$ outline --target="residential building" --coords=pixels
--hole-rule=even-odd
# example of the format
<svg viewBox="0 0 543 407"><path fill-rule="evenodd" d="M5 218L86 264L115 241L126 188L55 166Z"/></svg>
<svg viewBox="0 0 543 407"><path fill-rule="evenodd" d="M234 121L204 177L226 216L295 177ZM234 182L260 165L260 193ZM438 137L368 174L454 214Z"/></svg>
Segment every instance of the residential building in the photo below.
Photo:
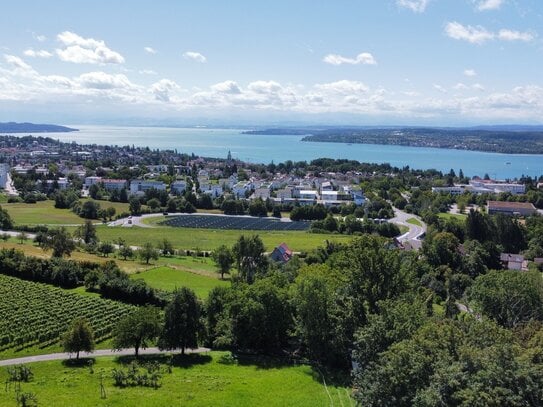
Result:
<svg viewBox="0 0 543 407"><path fill-rule="evenodd" d="M130 184L130 194L143 194L145 191L153 189L160 190L166 190L166 186L164 182L159 181L143 180L133 180Z"/></svg>
<svg viewBox="0 0 543 407"><path fill-rule="evenodd" d="M172 194L180 195L184 193L187 188L187 182L183 180L178 180L171 183L170 190Z"/></svg>
<svg viewBox="0 0 543 407"><path fill-rule="evenodd" d="M257 199L259 198L265 201L266 200L271 197L271 192L269 188L257 188L252 196L252 199Z"/></svg>
<svg viewBox="0 0 543 407"><path fill-rule="evenodd" d="M526 190L525 184L513 183L509 183L501 181L490 180L486 180L478 178L475 178L469 181L469 183L472 187L479 188L483 188L488 190L488 192L498 193L509 192L513 194L524 194Z"/></svg>
<svg viewBox="0 0 543 407"><path fill-rule="evenodd" d="M527 262L524 258L524 256L519 254L501 253L500 256L500 262L502 263L502 267L509 270L515 270L528 271Z"/></svg>
<svg viewBox="0 0 543 407"><path fill-rule="evenodd" d="M85 177L84 186L86 189L90 188L91 185L98 184L102 181L102 177L94 176L88 176L90 177Z"/></svg>
<svg viewBox="0 0 543 407"><path fill-rule="evenodd" d="M105 190L110 191L116 190L119 191L128 187L128 181L123 179L111 179L103 178L101 181Z"/></svg>
<svg viewBox="0 0 543 407"><path fill-rule="evenodd" d="M10 168L9 164L4 163L0 163L0 188L5 189L8 181L8 176L10 169Z"/></svg>

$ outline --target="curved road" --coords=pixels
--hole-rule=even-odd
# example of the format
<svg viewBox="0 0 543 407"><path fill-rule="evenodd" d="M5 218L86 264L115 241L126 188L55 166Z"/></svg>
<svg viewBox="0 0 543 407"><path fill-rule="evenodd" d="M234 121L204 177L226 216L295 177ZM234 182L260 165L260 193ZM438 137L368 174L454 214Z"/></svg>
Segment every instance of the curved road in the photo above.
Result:
<svg viewBox="0 0 543 407"><path fill-rule="evenodd" d="M0 360L0 366L7 366L35 362L71 359L73 354L67 353L51 353L53 354L48 354L24 357L16 358L12 359ZM81 352L80 357L84 358L106 356L117 356L134 355L134 349L125 349L118 351L110 349L106 349L104 350L95 350L93 353ZM181 353L180 349L169 351L162 351L155 347L150 347L152 348L140 349L139 355L166 354L173 353L171 354ZM194 349L185 349L185 354L196 353L205 353L211 350L208 348L201 347Z"/></svg>
<svg viewBox="0 0 543 407"><path fill-rule="evenodd" d="M410 242L415 248L419 248L421 244L420 239L426 232L427 228L426 224L422 220L421 218L413 214L406 213L394 207L395 217L389 220L389 222L395 223L406 227L410 230L397 239L401 242ZM407 220L412 218L417 219L422 226L415 225L407 222Z"/></svg>

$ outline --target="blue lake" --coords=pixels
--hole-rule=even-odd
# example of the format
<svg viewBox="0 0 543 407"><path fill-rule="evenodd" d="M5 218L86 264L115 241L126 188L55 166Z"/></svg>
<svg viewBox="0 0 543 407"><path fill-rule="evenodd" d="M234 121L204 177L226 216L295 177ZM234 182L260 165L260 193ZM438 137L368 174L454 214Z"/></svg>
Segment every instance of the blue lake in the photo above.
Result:
<svg viewBox="0 0 543 407"><path fill-rule="evenodd" d="M42 135L68 142L73 141L86 144L92 143L107 145L131 145L162 149L176 149L180 152L210 157L226 157L229 149L233 157L249 162L262 163L310 160L321 157L354 159L362 162L379 163L388 163L394 166L401 167L408 165L412 168L423 169L432 168L447 172L452 168L457 172L461 168L466 176L489 174L493 178L512 178L524 175L537 176L543 175L543 155L516 155L418 147L407 147L387 145L354 144L303 142L301 136L267 135L241 135L241 130L231 129L145 127L124 127L71 125L81 131L70 133L50 133Z"/></svg>

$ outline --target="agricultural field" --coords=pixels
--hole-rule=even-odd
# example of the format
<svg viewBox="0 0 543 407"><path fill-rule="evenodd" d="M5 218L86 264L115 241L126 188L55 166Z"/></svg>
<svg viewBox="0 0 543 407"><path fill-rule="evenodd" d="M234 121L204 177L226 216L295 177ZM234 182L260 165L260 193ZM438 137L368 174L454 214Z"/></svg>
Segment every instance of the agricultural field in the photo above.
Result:
<svg viewBox="0 0 543 407"><path fill-rule="evenodd" d="M168 267L158 267L146 271L135 273L130 276L134 279L141 279L147 282L150 286L154 288L168 291L172 291L177 288L184 287L192 288L199 298L203 299L207 298L209 291L218 286L227 286L231 283L216 278L200 275L186 271L173 269Z"/></svg>
<svg viewBox="0 0 543 407"><path fill-rule="evenodd" d="M349 407L354 404L349 395L350 389L333 384L328 376L324 387L321 375L308 365L286 365L262 358L258 360L248 359L233 360L227 352L210 352L205 354L194 354L183 357L173 357L171 373L163 373L160 387L156 389L145 387L115 387L112 376L112 369L126 368L131 358L100 357L95 359L92 371L87 367L75 367L61 361L51 361L28 364L34 375L33 381L21 384L22 392L34 392L39 406L69 407L76 406L80 407L133 406L137 405L154 406L223 406L227 407L260 406L272 406L314 407L331 405ZM13 389L0 392L0 406L16 405ZM4 383L7 378L6 369L0 369L0 382ZM166 357L154 356L143 359L166 362ZM106 399L101 399L100 384L102 378Z"/></svg>
<svg viewBox="0 0 543 407"><path fill-rule="evenodd" d="M45 284L27 281L12 277L0 275L0 330L0 352L11 348L22 349L33 346L44 347L57 343L61 335L75 318L86 317L94 330L95 336L98 341L108 338L114 325L120 318L134 310L133 306L114 301L71 293L65 290Z"/></svg>
<svg viewBox="0 0 543 407"><path fill-rule="evenodd" d="M304 231L252 231L180 228L164 226L151 228L133 227L112 227L101 225L97 227L97 233L101 241L114 241L121 237L130 245L141 245L145 242L158 242L166 237L176 249L188 249L213 250L223 244L230 246L234 244L241 235L257 234L263 241L267 251L272 251L274 247L284 242L294 251L308 251L325 244L325 240L341 243L350 241L353 237L344 235L332 234L316 234ZM69 228L72 232L76 228Z"/></svg>
<svg viewBox="0 0 543 407"><path fill-rule="evenodd" d="M310 229L310 222L284 222L278 219L272 218L263 218L240 216L226 216L204 215L176 215L168 216L162 223L163 225L176 227L206 229L236 230L275 231L304 231Z"/></svg>

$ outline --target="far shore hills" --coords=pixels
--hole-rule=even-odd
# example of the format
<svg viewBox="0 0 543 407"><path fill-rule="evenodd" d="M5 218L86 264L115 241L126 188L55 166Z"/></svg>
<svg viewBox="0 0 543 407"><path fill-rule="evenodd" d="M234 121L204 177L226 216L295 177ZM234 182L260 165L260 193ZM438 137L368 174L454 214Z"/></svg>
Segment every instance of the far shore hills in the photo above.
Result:
<svg viewBox="0 0 543 407"><path fill-rule="evenodd" d="M307 142L322 142L333 143L393 145L415 147L424 147L465 150L510 154L543 154L543 126L508 125L502 126L454 127L334 127L282 127L245 131L244 134L265 135L296 135L303 136L302 141Z"/></svg>
<svg viewBox="0 0 543 407"><path fill-rule="evenodd" d="M77 129L59 125L49 124L19 123L12 122L8 122L4 123L0 123L0 133L26 133L30 134L35 133L52 133L69 132L80 131Z"/></svg>

